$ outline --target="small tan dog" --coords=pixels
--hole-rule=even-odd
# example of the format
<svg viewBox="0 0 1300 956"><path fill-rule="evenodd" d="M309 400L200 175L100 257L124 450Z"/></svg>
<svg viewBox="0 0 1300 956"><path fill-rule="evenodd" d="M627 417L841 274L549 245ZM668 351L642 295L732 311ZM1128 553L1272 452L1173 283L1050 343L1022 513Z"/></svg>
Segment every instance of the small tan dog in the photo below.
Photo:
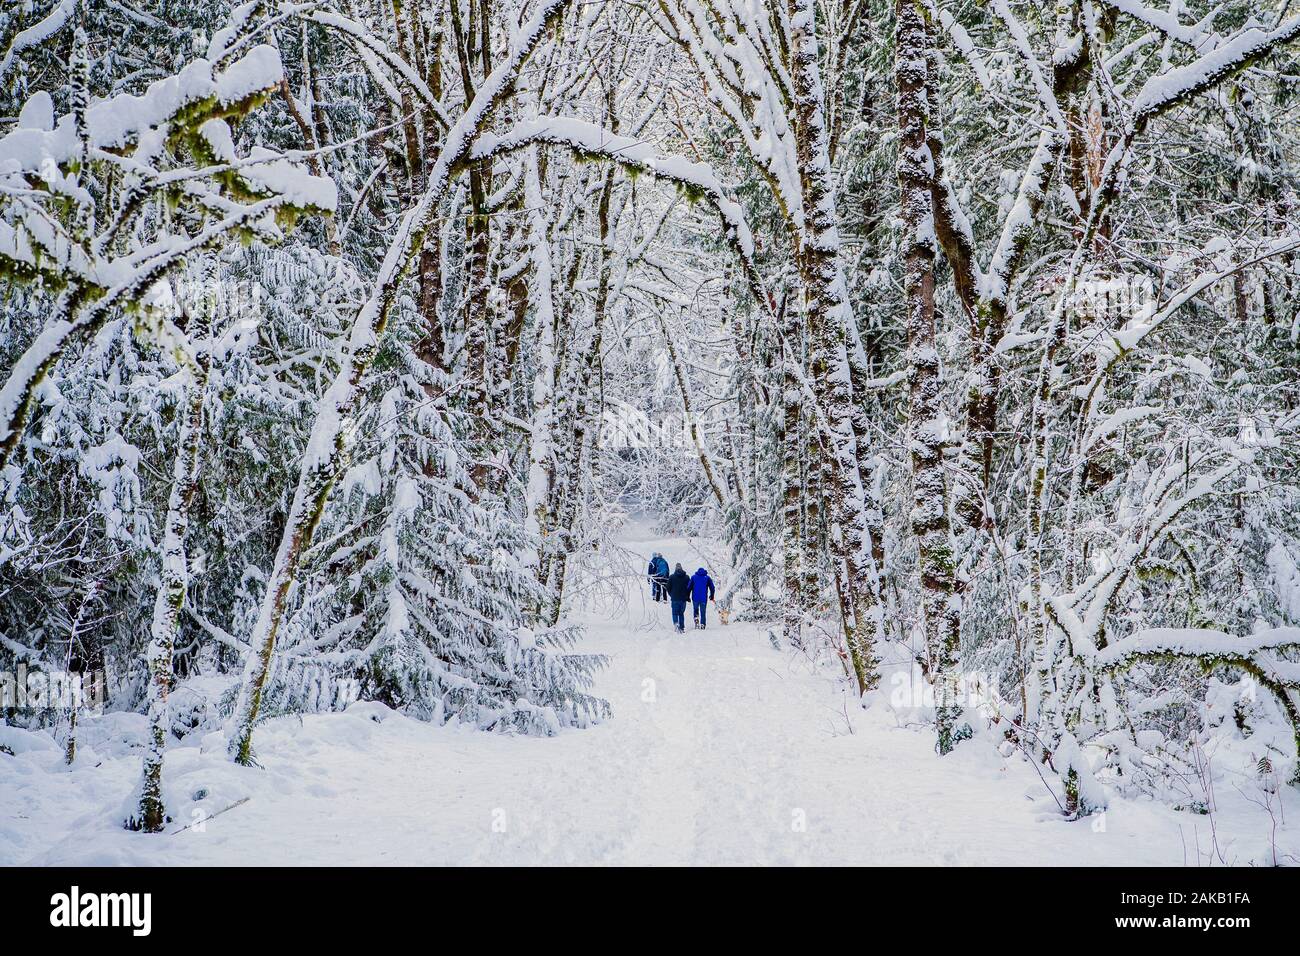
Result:
<svg viewBox="0 0 1300 956"><path fill-rule="evenodd" d="M731 611L725 608L718 608L718 615L721 623L724 627L728 624Z"/></svg>

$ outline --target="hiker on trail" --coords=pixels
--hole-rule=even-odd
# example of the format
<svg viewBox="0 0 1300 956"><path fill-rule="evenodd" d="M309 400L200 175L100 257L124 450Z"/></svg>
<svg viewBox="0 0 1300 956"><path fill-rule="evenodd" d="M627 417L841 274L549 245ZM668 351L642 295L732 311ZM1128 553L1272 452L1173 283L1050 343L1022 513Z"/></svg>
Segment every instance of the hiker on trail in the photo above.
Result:
<svg viewBox="0 0 1300 956"><path fill-rule="evenodd" d="M667 600L666 586L669 574L669 568L666 560L660 553L656 552L652 556L648 568L648 576L651 586L652 600L656 602Z"/></svg>
<svg viewBox="0 0 1300 956"><path fill-rule="evenodd" d="M677 563L673 574L667 579L667 593L670 600L673 625L679 634L685 631L684 621L685 606L692 593L692 580L683 569L681 563Z"/></svg>
<svg viewBox="0 0 1300 956"><path fill-rule="evenodd" d="M692 600L695 625L697 629L705 629L707 602L715 598L715 585L705 568L699 567L691 579L692 591Z"/></svg>

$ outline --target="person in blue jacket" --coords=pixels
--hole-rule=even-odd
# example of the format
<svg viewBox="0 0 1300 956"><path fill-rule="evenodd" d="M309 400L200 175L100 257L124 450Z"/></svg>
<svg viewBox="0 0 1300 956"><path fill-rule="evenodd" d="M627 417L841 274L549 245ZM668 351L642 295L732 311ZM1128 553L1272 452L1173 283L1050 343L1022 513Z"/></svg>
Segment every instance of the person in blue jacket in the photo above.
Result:
<svg viewBox="0 0 1300 956"><path fill-rule="evenodd" d="M715 598L715 585L705 568L699 567L691 579L692 591L692 600L695 625L697 629L706 629L706 618L707 602Z"/></svg>
<svg viewBox="0 0 1300 956"><path fill-rule="evenodd" d="M668 579L666 588L670 603L673 623L675 630L679 633L684 632L684 615L686 602L692 597L693 589L692 578L686 574L681 564L677 562L674 572Z"/></svg>
<svg viewBox="0 0 1300 956"><path fill-rule="evenodd" d="M667 600L667 581L669 574L668 563L660 553L655 552L650 560L647 573L651 586L652 600L656 602Z"/></svg>

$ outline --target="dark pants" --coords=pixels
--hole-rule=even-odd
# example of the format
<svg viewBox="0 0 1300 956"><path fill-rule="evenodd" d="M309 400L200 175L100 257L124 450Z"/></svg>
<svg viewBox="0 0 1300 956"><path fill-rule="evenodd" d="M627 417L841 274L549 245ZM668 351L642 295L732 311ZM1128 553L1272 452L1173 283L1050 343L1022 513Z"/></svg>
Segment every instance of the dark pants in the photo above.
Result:
<svg viewBox="0 0 1300 956"><path fill-rule="evenodd" d="M651 579L652 600L658 602L665 599L665 592L664 585L657 579Z"/></svg>
<svg viewBox="0 0 1300 956"><path fill-rule="evenodd" d="M693 600L693 605L694 619L696 626L702 629L706 624L706 620L707 600Z"/></svg>
<svg viewBox="0 0 1300 956"><path fill-rule="evenodd" d="M671 605L672 620L675 627L679 632L684 630L684 618L686 601L673 599Z"/></svg>

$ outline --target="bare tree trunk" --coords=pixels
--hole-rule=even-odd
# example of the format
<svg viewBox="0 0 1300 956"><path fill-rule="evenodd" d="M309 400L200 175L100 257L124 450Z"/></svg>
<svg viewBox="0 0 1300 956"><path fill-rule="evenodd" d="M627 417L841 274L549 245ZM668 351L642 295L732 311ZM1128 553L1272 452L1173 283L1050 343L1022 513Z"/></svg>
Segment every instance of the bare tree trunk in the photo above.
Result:
<svg viewBox="0 0 1300 956"><path fill-rule="evenodd" d="M785 597L782 610L783 632L788 643L797 649L803 646L802 625L804 618L804 554L803 499L809 493L804 481L803 465L806 442L803 426L803 399L798 370L804 360L800 350L801 322L800 309L787 307L783 324L782 425L783 524L784 578Z"/></svg>
<svg viewBox="0 0 1300 956"><path fill-rule="evenodd" d="M871 555L864 487L859 470L847 349L847 324L853 320L839 260L840 250L819 71L813 0L788 0L788 13L794 28L790 57L797 151L800 170L804 225L798 259L804 290L804 309L809 321L813 386L828 430L830 484L825 490L831 521L830 544L841 586L837 588L848 648L860 694L876 686L878 675L870 616L874 603Z"/></svg>
<svg viewBox="0 0 1300 956"><path fill-rule="evenodd" d="M151 626L151 641L147 654L150 683L148 695L149 740L143 763L141 794L137 817L128 823L128 827L154 833L162 830L166 818L161 791L161 775L167 735L170 727L169 694L172 679L173 651L188 582L188 562L185 542L192 505L197 492L205 397L209 371L210 304L206 301L197 305L190 337L195 346L194 364L188 371L187 407L181 421L164 535L160 585L156 597Z"/></svg>
<svg viewBox="0 0 1300 956"><path fill-rule="evenodd" d="M84 676L87 671L85 664L76 667L76 661L85 659L78 652L83 627L86 623L86 618L92 604L98 602L101 583L97 578L89 584L78 606L76 614L69 630L68 651L65 668L70 679L73 673L78 671L82 672L82 688L84 692ZM74 693L69 707L69 728L64 748L64 765L72 766L76 758L79 711L81 702L78 695Z"/></svg>
<svg viewBox="0 0 1300 956"><path fill-rule="evenodd" d="M551 253L550 225L546 217L538 151L535 147L526 155L524 174L524 203L528 219L527 242L529 247L532 302L536 329L535 369L532 387L532 411L528 450L529 462L525 509L526 527L536 540L535 574L539 583L545 584L556 543L550 506L556 451L554 438L556 373L557 369L553 263ZM547 611L543 606L532 609L539 622Z"/></svg>
<svg viewBox="0 0 1300 956"><path fill-rule="evenodd" d="M898 0L895 48L899 130L898 171L903 225L904 291L910 382L909 440L913 490L910 521L918 545L921 592L920 611L936 692L936 718L939 754L952 751L956 721L962 712L957 700L961 611L949 523L947 483L944 472L944 451L948 440L942 405L942 381L936 333L934 273L936 246L932 192L933 165L928 151L926 124L929 111L929 35L921 0Z"/></svg>

